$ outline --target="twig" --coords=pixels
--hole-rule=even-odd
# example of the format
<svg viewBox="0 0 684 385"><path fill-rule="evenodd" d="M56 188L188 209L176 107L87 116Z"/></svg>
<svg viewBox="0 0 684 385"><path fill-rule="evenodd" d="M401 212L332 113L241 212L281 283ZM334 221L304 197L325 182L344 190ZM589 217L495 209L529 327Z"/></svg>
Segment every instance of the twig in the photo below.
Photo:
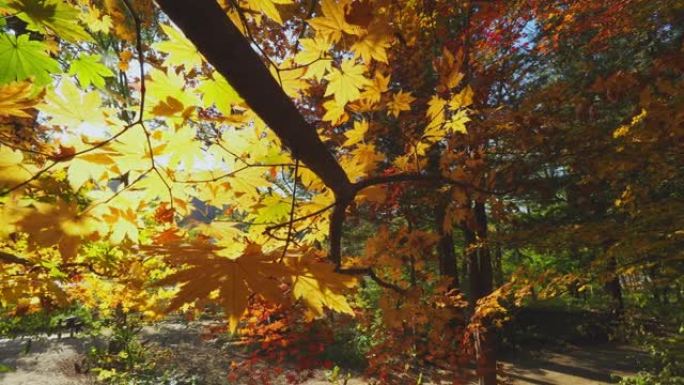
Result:
<svg viewBox="0 0 684 385"><path fill-rule="evenodd" d="M287 236L282 254L280 258L281 262L285 256L291 240L294 221L294 217L296 201L297 183L297 177L299 166L299 159L295 159L295 165L293 175L293 185L292 198L290 210L288 231Z"/></svg>
<svg viewBox="0 0 684 385"><path fill-rule="evenodd" d="M270 226L265 229L264 232L275 230L283 227L288 226L292 223L298 222L319 215L335 206L335 203L334 203L320 209L316 211L300 217L293 219L289 221Z"/></svg>
<svg viewBox="0 0 684 385"><path fill-rule="evenodd" d="M419 182L430 182L456 186L482 193L492 195L504 195L509 193L512 191L500 191L488 190L463 181L456 180L440 175L417 173L407 172L409 173L403 173L373 177L365 179L353 184L354 194L368 187L381 184L388 184L414 181Z"/></svg>
<svg viewBox="0 0 684 385"><path fill-rule="evenodd" d="M376 275L373 269L369 268L350 268L346 269L337 269L337 272L341 274L354 275L360 275L367 276L377 283L380 286L389 289L393 290L401 294L406 294L407 289L401 287L393 283L385 281Z"/></svg>

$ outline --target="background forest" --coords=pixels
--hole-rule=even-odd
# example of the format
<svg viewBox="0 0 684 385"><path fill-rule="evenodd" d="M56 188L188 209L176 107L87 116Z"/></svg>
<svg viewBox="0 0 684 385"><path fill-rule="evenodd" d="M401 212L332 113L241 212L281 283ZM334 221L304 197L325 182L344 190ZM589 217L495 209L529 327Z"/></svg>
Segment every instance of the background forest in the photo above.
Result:
<svg viewBox="0 0 684 385"><path fill-rule="evenodd" d="M684 384L684 3L680 0L392 0L0 0L0 336L28 341L57 333L88 340L84 358L74 369L94 382L109 384L299 383L324 370L329 382L346 384L351 377L389 384L455 383L503 384L509 372L497 359L546 347L558 349L617 341L647 356L622 384ZM172 353L150 342L144 331L161 324L198 330L203 339L223 346L216 357L232 357L212 380L209 357L190 371L168 355L195 356L191 350ZM0 382L17 368L0 360Z"/></svg>

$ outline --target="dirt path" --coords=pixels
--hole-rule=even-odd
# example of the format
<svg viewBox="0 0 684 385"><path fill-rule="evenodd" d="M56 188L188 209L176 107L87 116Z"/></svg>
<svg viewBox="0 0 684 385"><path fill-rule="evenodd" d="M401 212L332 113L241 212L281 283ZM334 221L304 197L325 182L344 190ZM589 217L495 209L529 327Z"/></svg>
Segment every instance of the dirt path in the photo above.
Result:
<svg viewBox="0 0 684 385"><path fill-rule="evenodd" d="M527 384L538 385L594 385L616 383L616 376L625 376L635 374L643 364L646 354L631 347L609 344L587 347L570 347L560 351L543 351L532 353L517 353L515 357L504 360L504 368L512 384L519 385Z"/></svg>
<svg viewBox="0 0 684 385"><path fill-rule="evenodd" d="M518 354L502 361L510 383L516 385L594 385L615 383L614 375L626 375L635 373L644 354L628 347L615 345L567 348L562 351L546 351ZM86 347L84 339L68 338L59 340L55 338L43 338L32 342L28 353L25 353L27 340L0 340L0 364L10 367L12 371L0 374L0 385L92 385L92 378L76 373L75 366L81 362ZM321 379L308 381L309 385L326 383L322 374ZM349 384L366 384L361 378L354 378ZM204 350L201 346L176 346L182 349L198 348ZM157 337L166 339L164 332L151 333ZM180 329L170 336L178 337ZM203 344L198 339L192 345Z"/></svg>
<svg viewBox="0 0 684 385"><path fill-rule="evenodd" d="M76 374L75 365L79 365L83 357L82 354L85 350L85 341L77 339L70 339L42 338L31 341L26 354L28 341L24 339L6 340L0 340L0 364L10 368L10 372L0 374L0 384L5 385L88 385L93 383L88 376Z"/></svg>

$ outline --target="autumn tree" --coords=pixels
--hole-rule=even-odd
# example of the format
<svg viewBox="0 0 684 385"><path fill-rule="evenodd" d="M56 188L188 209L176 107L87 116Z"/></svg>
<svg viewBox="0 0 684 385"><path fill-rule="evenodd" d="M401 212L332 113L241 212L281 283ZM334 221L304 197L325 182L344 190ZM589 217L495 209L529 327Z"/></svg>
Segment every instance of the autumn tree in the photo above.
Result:
<svg viewBox="0 0 684 385"><path fill-rule="evenodd" d="M495 326L502 324L500 298L526 296L535 278L521 274L504 283L501 250L528 247L548 250L588 248L597 256L583 269L589 273L602 262L602 277L618 301L621 269L676 259L681 219L681 153L670 145L681 141L681 9L673 2L527 2L336 0L307 1L285 0L172 1L0 0L0 96L0 213L5 224L0 233L0 296L3 311L18 315L75 301L94 307L139 313L154 321L171 311L198 312L213 302L221 305L230 331L256 329L253 313L290 312L283 319L307 322L337 311L365 323L372 318L351 295L361 285L373 285L383 292L376 304L384 315L370 367L385 382L415 382L425 362L447 368L460 380L467 360L475 359L481 383L496 384ZM542 225L555 224L551 237L541 240L524 211L556 200L560 209L543 212ZM358 221L372 222L373 232L349 245L349 227Z"/></svg>

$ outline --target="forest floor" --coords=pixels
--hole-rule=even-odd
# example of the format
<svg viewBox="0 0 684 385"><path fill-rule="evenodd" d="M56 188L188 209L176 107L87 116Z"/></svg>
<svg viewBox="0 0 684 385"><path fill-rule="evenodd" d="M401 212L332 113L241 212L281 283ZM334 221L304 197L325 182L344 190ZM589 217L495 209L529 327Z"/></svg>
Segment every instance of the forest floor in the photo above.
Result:
<svg viewBox="0 0 684 385"><path fill-rule="evenodd" d="M639 362L645 355L634 348L615 344L598 344L589 346L570 346L560 350L540 350L533 352L510 354L502 360L508 384L517 385L527 384L536 385L594 385L615 383L616 376L632 375L638 370ZM82 364L89 340L85 338L57 338L53 336L33 339L27 350L27 339L0 339L0 363L12 371L0 374L0 385L93 385L92 376L77 374L76 367ZM157 345L179 353L178 357L183 363L185 371L204 373L206 384L224 384L231 358L212 344L201 339L198 331L175 325L168 325L159 329L148 328L143 334ZM311 385L328 384L324 370L316 373L304 384ZM353 377L347 385L360 385L368 383L360 377Z"/></svg>

